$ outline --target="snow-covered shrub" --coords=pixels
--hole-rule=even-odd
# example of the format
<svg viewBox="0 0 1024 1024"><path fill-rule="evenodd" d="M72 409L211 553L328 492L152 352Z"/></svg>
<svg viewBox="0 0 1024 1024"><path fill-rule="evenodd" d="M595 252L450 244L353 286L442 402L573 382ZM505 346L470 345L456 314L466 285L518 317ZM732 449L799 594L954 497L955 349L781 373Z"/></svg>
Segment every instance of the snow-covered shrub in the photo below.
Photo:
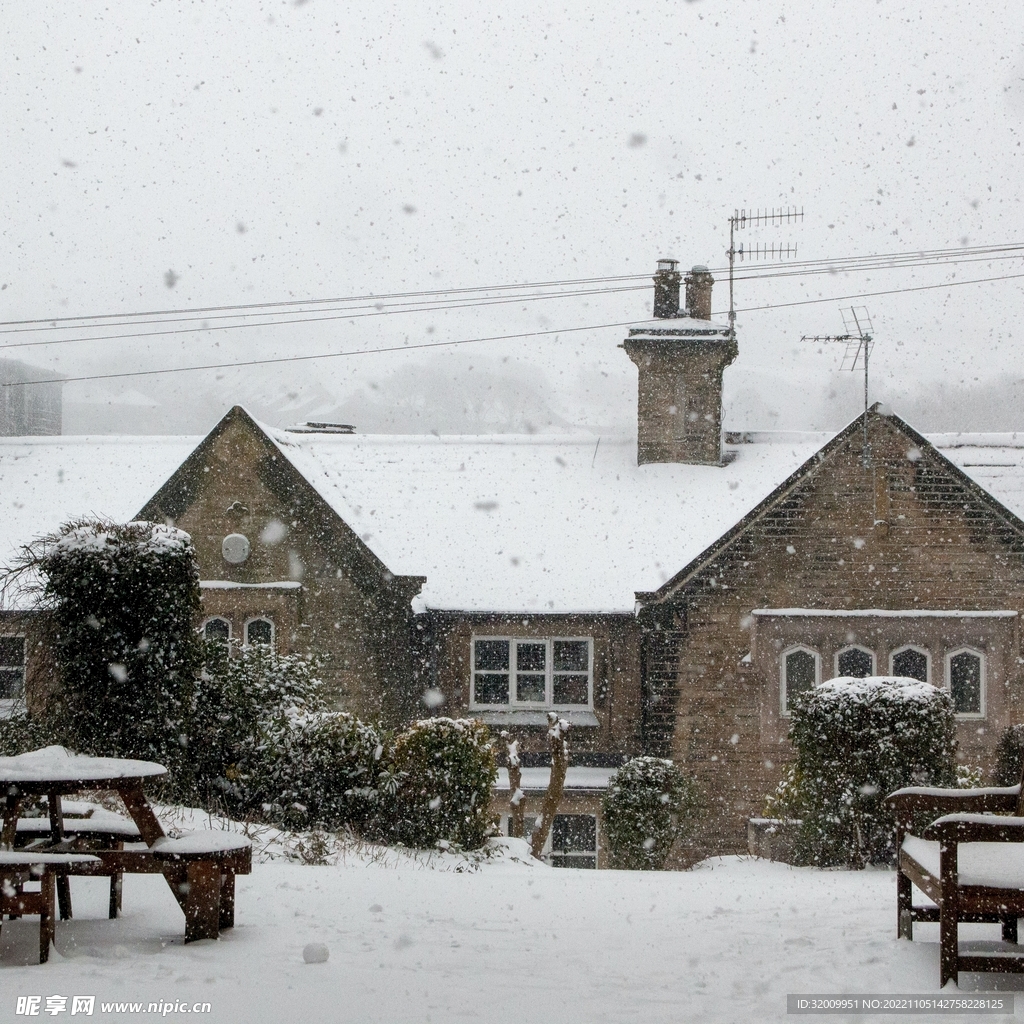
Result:
<svg viewBox="0 0 1024 1024"><path fill-rule="evenodd" d="M347 825L359 829L381 810L382 803L395 795L382 759L385 748L383 738L377 729L345 712L322 712L313 714L293 715L287 729L280 731L273 745L261 752L257 760L258 771L246 776L247 786L264 816L285 827L307 829L311 827L334 829Z"/></svg>
<svg viewBox="0 0 1024 1024"><path fill-rule="evenodd" d="M269 770L264 762L277 755L297 717L326 710L318 659L294 655L278 655L269 645L227 645L220 641L203 641L204 665L197 678L189 722L189 766L197 799L203 807L238 812L249 812L255 802L247 777L252 774L265 776Z"/></svg>
<svg viewBox="0 0 1024 1024"><path fill-rule="evenodd" d="M775 791L766 797L762 814L766 818L787 821L797 820L803 812L803 803L802 780L796 763L790 763L783 768L781 779Z"/></svg>
<svg viewBox="0 0 1024 1024"><path fill-rule="evenodd" d="M612 867L637 870L658 870L663 868L672 846L677 839L688 837L692 830L699 801L697 783L681 771L672 760L639 755L624 764L613 777L603 802L604 829L609 846Z"/></svg>
<svg viewBox="0 0 1024 1024"><path fill-rule="evenodd" d="M60 689L47 703L47 721L62 742L82 752L143 758L163 762L174 771L182 761L186 719L201 653L193 624L200 608L199 575L191 537L173 527L146 522L122 524L83 520L66 525L57 533L27 546L9 576L29 582L47 615L47 639L56 667Z"/></svg>
<svg viewBox="0 0 1024 1024"><path fill-rule="evenodd" d="M207 662L197 682L189 744L198 800L203 806L268 821L286 828L361 826L379 807L381 787L387 796L389 776L383 768L384 739L379 731L345 712L327 712L318 658L277 654L268 645L229 646L220 641L206 644Z"/></svg>
<svg viewBox="0 0 1024 1024"><path fill-rule="evenodd" d="M998 744L996 776L997 783L1002 786L1016 785L1021 779L1022 767L1024 767L1024 725L1016 724L1009 726L1003 733Z"/></svg>
<svg viewBox="0 0 1024 1024"><path fill-rule="evenodd" d="M803 856L812 864L861 866L869 862L886 862L894 856L894 817L882 802L887 793L907 785L954 786L956 782L956 747L954 711L948 692L916 680L898 677L870 677L866 678L839 678L818 685L795 700L790 734L796 748L803 822L801 843Z"/></svg>
<svg viewBox="0 0 1024 1024"><path fill-rule="evenodd" d="M956 788L963 789L973 789L981 787L983 783L983 770L979 765L961 764L956 765Z"/></svg>
<svg viewBox="0 0 1024 1024"><path fill-rule="evenodd" d="M489 829L489 803L497 772L494 752L487 727L477 720L438 717L418 721L397 736L391 760L397 784L392 814L384 827L391 839L409 846L424 848L433 847L442 841L466 849L475 849L483 844Z"/></svg>

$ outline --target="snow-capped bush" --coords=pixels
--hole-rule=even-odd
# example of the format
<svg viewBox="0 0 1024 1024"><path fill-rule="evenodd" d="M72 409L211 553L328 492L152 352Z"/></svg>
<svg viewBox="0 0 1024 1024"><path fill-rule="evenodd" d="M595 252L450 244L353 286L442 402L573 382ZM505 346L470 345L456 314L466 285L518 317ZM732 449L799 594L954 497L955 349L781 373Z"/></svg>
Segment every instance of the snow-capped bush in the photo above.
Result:
<svg viewBox="0 0 1024 1024"><path fill-rule="evenodd" d="M297 655L279 655L267 645L227 645L220 641L204 641L204 666L198 677L189 717L188 764L197 801L204 807L244 814L261 805L266 795L263 782L253 783L249 777L270 778L269 762L278 757L297 718L326 710L318 660ZM261 791L260 802L253 793Z"/></svg>
<svg viewBox="0 0 1024 1024"><path fill-rule="evenodd" d="M1016 724L1010 726L1005 730L1000 738L997 753L997 764L996 773L997 783L1002 786L1015 785L1021 781L1022 766L1024 768L1024 725Z"/></svg>
<svg viewBox="0 0 1024 1024"><path fill-rule="evenodd" d="M439 717L418 721L396 737L392 759L397 786L392 814L384 827L392 840L414 847L434 847L441 841L466 849L475 849L483 844L489 829L489 803L497 772L494 753L487 727L479 721Z"/></svg>
<svg viewBox="0 0 1024 1024"><path fill-rule="evenodd" d="M46 640L54 659L60 689L47 705L46 720L61 742L82 752L158 760L174 770L182 761L186 721L201 652L193 624L200 608L199 575L190 535L168 526L146 522L119 524L97 521L78 521L26 548L9 576L32 581L41 606L48 611Z"/></svg>
<svg viewBox="0 0 1024 1024"><path fill-rule="evenodd" d="M948 692L916 680L898 677L872 677L864 678L839 678L818 685L795 700L790 734L797 751L795 771L800 790L803 854L809 862L824 865L844 864L858 867L870 862L886 862L894 856L894 818L882 801L888 793L907 785L955 786L957 777L954 710Z"/></svg>
<svg viewBox="0 0 1024 1024"><path fill-rule="evenodd" d="M285 827L335 829L346 825L359 829L395 795L382 759L385 747L382 736L376 729L344 711L292 715L288 727L279 732L273 745L257 753L253 771L245 776L245 785L264 816Z"/></svg>
<svg viewBox="0 0 1024 1024"><path fill-rule="evenodd" d="M681 771L672 760L640 755L628 761L613 776L603 802L604 829L613 867L638 870L658 870L663 868L672 846L677 839L685 839L691 834L699 802L697 783Z"/></svg>

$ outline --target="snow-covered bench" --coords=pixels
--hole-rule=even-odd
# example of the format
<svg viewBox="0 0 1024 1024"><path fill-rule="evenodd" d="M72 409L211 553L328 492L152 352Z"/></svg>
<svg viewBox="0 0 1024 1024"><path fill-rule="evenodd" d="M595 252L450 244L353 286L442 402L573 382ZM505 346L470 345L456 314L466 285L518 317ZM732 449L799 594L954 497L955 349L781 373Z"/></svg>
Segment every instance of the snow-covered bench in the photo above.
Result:
<svg viewBox="0 0 1024 1024"><path fill-rule="evenodd" d="M1015 946L1018 940L1018 918L1024 915L1024 804L1021 785L1011 787L962 790L910 787L894 792L887 799L897 816L897 897L898 937L913 939L913 921L940 922L940 984L958 980L959 971L1024 973L1024 950L1009 949L986 955L961 955L957 931L960 922L1000 922L1003 942ZM916 886L935 903L934 907L913 905L912 886ZM914 832L914 823L936 817L927 827Z"/></svg>
<svg viewBox="0 0 1024 1024"><path fill-rule="evenodd" d="M40 915L39 963L48 961L50 945L54 937L54 908L55 880L80 866L99 863L99 858L93 855L0 850L0 927L5 913L12 919L26 915ZM37 879L40 885L39 891L24 891L24 884Z"/></svg>
<svg viewBox="0 0 1024 1024"><path fill-rule="evenodd" d="M186 919L185 943L205 938L217 938L220 930L234 926L235 875L251 873L251 842L243 836L223 830L206 830L187 833L177 838L164 837L156 840L150 851L153 857L162 864L163 873L177 890Z"/></svg>
<svg viewBox="0 0 1024 1024"><path fill-rule="evenodd" d="M124 843L137 843L143 841L138 827L130 818L105 810L88 807L85 814L77 815L64 814L62 820L64 841L61 845L66 852L91 852L123 849ZM30 849L34 846L47 844L51 841L53 827L48 817L18 818L16 829L15 842L17 848ZM122 901L123 874L122 870L111 870L108 915L112 920L118 916ZM61 916L70 916L70 895L63 899L62 911L66 905L67 913Z"/></svg>

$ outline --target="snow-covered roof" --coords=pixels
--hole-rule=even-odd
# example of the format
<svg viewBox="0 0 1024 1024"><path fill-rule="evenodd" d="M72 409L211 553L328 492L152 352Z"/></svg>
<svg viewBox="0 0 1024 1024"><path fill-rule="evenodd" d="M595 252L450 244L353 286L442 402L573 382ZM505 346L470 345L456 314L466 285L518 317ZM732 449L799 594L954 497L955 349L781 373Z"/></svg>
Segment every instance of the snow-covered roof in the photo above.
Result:
<svg viewBox="0 0 1024 1024"><path fill-rule="evenodd" d="M637 590L655 590L741 518L820 448L829 435L809 434L739 445L729 466L636 465L636 439L495 435L479 437L300 435L268 431L294 465L393 573L427 577L419 601L428 608L471 611L548 612L633 612Z"/></svg>
<svg viewBox="0 0 1024 1024"><path fill-rule="evenodd" d="M829 440L832 434L752 432L742 435L743 443L726 446L734 461L723 467L664 464L637 466L635 438L492 435L473 437L307 434L264 428L295 467L394 574L427 577L417 606L445 610L512 612L633 612L635 591L654 591L726 532ZM19 546L75 517L98 514L123 522L133 518L197 445L199 437L110 437L0 438L0 562L8 561ZM1024 518L1024 434L942 434L931 439L946 456L1017 515Z"/></svg>
<svg viewBox="0 0 1024 1024"><path fill-rule="evenodd" d="M1024 518L1024 433L945 433L928 436L928 440L967 475L991 494L1019 517Z"/></svg>

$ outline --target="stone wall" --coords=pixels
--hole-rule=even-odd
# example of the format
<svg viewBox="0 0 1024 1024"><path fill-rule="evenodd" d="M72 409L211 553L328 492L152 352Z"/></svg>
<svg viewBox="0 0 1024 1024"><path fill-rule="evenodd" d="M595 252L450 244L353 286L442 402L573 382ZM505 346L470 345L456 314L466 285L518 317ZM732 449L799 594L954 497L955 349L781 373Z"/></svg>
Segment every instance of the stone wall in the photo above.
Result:
<svg viewBox="0 0 1024 1024"><path fill-rule="evenodd" d="M930 447L919 445L891 418L870 416L871 467L864 468L861 433L850 431L817 467L754 519L709 562L661 597L661 617L671 608L674 629L646 633L651 753L667 752L701 779L710 803L704 838L708 850L740 852L746 850L746 819L760 815L764 798L777 785L782 765L792 757L784 721L779 720L779 644L798 640L800 628L823 646L859 641L878 649L878 621L851 618L836 620L843 633L812 637L814 620L785 619L786 638L752 613L757 609L843 609L1020 610L1024 605L1022 539L1011 517L966 481ZM886 659L893 645L924 640L939 646L968 641L986 654L988 706L985 718L961 720L958 731L963 757L991 772L1001 730L1021 718L1023 689L1016 619L953 619L926 627L918 618L890 618L879 656ZM665 703L674 701L671 735L667 735ZM679 659L673 687L673 659Z"/></svg>

